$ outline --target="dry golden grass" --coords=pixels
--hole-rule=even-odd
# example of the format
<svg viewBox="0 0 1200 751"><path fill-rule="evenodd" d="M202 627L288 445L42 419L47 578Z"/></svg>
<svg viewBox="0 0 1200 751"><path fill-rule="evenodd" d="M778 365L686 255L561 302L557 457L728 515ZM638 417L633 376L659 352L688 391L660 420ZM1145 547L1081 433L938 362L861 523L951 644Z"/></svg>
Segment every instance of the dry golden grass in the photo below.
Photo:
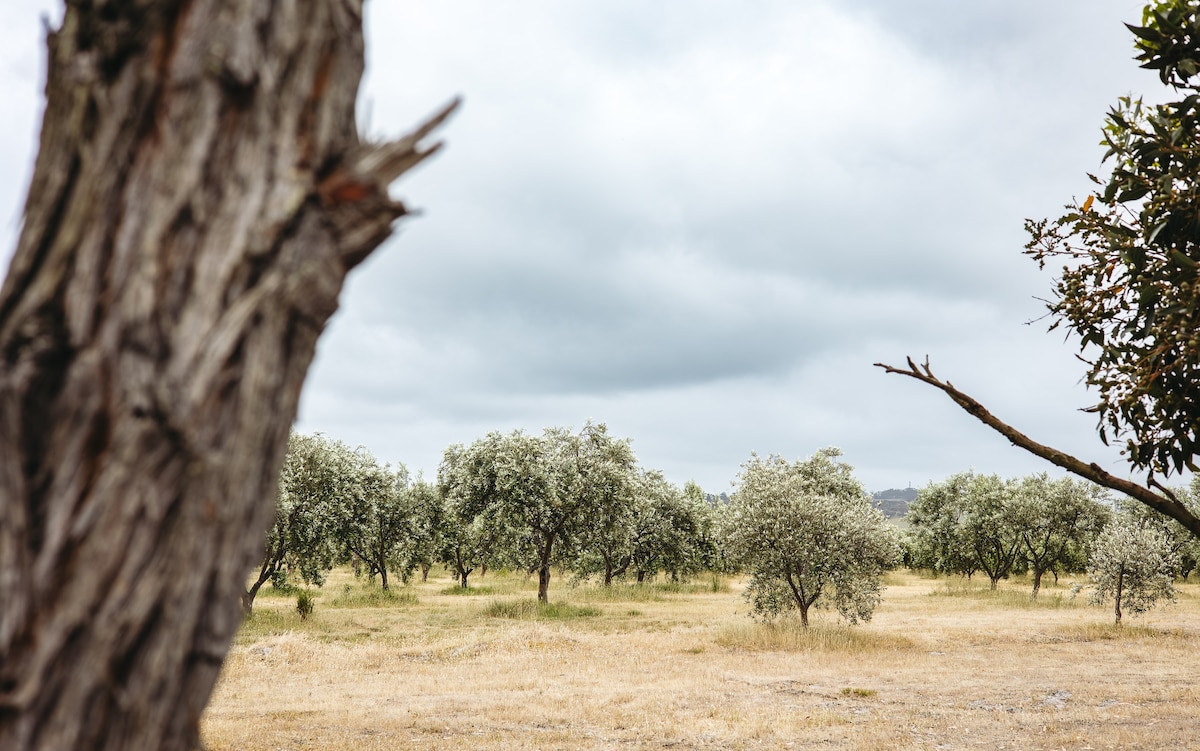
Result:
<svg viewBox="0 0 1200 751"><path fill-rule="evenodd" d="M482 578L483 594L453 594L450 577L436 575L387 602L366 595L346 572L335 572L305 622L295 612L295 598L260 596L255 616L240 632L202 726L206 744L212 750L345 749L702 749L803 748L844 749L1200 749L1195 720L1200 694L1195 679L1200 632L1200 585L1182 585L1181 601L1114 629L1110 612L1070 598L1068 586L1051 586L1032 604L1025 582L1003 583L996 593L983 586L894 573L873 622L849 628L828 613L818 614L807 634L792 624L763 625L751 621L737 586L621 586L610 591L552 583L552 600L572 606L538 610L532 585L515 576Z"/></svg>

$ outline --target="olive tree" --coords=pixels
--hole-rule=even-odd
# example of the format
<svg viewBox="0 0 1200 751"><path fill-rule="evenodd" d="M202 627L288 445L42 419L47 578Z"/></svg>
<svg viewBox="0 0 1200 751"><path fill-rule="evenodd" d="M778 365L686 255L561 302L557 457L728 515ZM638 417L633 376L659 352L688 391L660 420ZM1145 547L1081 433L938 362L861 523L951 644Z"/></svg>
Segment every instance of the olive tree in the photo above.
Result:
<svg viewBox="0 0 1200 751"><path fill-rule="evenodd" d="M401 139L369 142L360 137L354 110L363 66L362 3L358 0L264 3L253 0L159 0L152 2L67 2L59 28L48 31L45 97L39 147L14 253L0 289L0 746L9 751L44 749L191 749L199 746L199 724L239 621L247 575L261 559L291 425L318 337L335 309L346 275L384 241L407 208L388 194L389 184L435 151L421 143L449 109Z"/></svg>
<svg viewBox="0 0 1200 751"><path fill-rule="evenodd" d="M896 563L899 551L895 533L878 510L872 507L869 496L853 474L851 466L837 459L841 451L827 447L805 460L790 462L774 454L764 459L755 455L742 466L736 490L721 521L723 542L729 557L752 576L745 594L755 613L769 619L791 610L798 611L803 627L808 627L810 607L831 604L847 621L869 620L882 595L881 575Z"/></svg>
<svg viewBox="0 0 1200 751"><path fill-rule="evenodd" d="M1160 530L1129 515L1120 515L1098 536L1088 567L1089 576L1094 586L1091 601L1096 604L1102 604L1109 599L1113 600L1115 623L1120 624L1124 610L1137 614L1148 611L1161 600L1175 601L1176 597L1173 581L1179 561L1171 549L1170 542Z"/></svg>
<svg viewBox="0 0 1200 751"><path fill-rule="evenodd" d="M1015 483L1013 519L1021 545L1021 553L1033 576L1032 597L1037 598L1045 572L1054 572L1086 560L1087 549L1109 520L1111 513L1106 491L1093 483L1080 481L1067 477L1052 480L1044 473L1024 477Z"/></svg>
<svg viewBox="0 0 1200 751"><path fill-rule="evenodd" d="M468 576L478 568L486 566L488 561L503 544L501 537L505 530L504 525L492 518L495 509L489 505L487 496L472 492L473 483L478 479L484 459L481 452L470 453L460 444L453 444L445 450L438 471L437 490L443 504L439 557L442 562L453 569L463 589L468 588ZM474 471L468 468L467 462L475 462Z"/></svg>
<svg viewBox="0 0 1200 751"><path fill-rule="evenodd" d="M461 587L465 589L469 587L468 578L476 569L484 567L497 547L500 526L484 515L474 516L464 513L461 504L451 501L446 506L442 530L440 560L454 571Z"/></svg>
<svg viewBox="0 0 1200 751"><path fill-rule="evenodd" d="M497 528L497 537L513 544L504 553L539 572L538 600L547 603L552 563L555 547L574 520L580 509L569 494L569 479L559 463L562 457L552 450L551 445L566 438L562 431L550 432L544 437L532 436L519 430L509 434L492 433L470 445L464 472L463 490L470 494L466 501Z"/></svg>
<svg viewBox="0 0 1200 751"><path fill-rule="evenodd" d="M1102 441L1119 440L1131 468L1148 473L1143 486L1034 440L989 412L981 403L934 374L927 361L902 368L876 363L887 371L918 379L945 392L954 402L1017 445L1081 477L1122 493L1173 519L1200 538L1200 516L1157 479L1186 468L1196 472L1200 441L1200 239L1200 71L1200 6L1191 0L1156 0L1145 6L1140 25L1130 25L1141 67L1157 71L1173 100L1151 106L1133 97L1121 98L1109 112L1102 135L1107 175L1092 178L1095 192L1068 204L1058 219L1029 221L1027 253L1042 267L1052 263L1058 276L1048 305L1053 327L1061 326L1077 337L1089 387L1097 390L1099 399L1088 409L1098 415L1098 430Z"/></svg>
<svg viewBox="0 0 1200 751"><path fill-rule="evenodd" d="M338 498L350 492L347 484L353 479L340 471L336 458L337 446L323 436L292 433L279 481L275 520L266 537L263 557L257 575L243 595L243 611L249 615L258 591L267 581L279 582L286 581L288 569L295 568L304 582L320 586L324 581L325 573L333 567L337 551L333 544L332 511Z"/></svg>
<svg viewBox="0 0 1200 751"><path fill-rule="evenodd" d="M966 471L921 490L908 515L911 554L916 564L941 572L962 574L969 577L977 570L988 576L991 589L1011 574L1021 552L1022 540L1014 509L1014 496L1012 485L996 475L982 475Z"/></svg>
<svg viewBox="0 0 1200 751"><path fill-rule="evenodd" d="M419 474L407 491L410 499L409 507L413 515L411 553L411 560L420 568L422 581L426 581L431 567L440 560L445 528L445 500L435 484L426 480Z"/></svg>
<svg viewBox="0 0 1200 751"><path fill-rule="evenodd" d="M332 513L335 543L340 549L343 560L355 559L365 566L370 576L379 575L382 590L390 589L389 573L398 573L405 582L418 564L417 549L420 541L418 497L408 470L401 462L395 470L380 463L363 447L352 451L341 444L339 470L352 479L346 494L338 498Z"/></svg>
<svg viewBox="0 0 1200 751"><path fill-rule="evenodd" d="M702 535L707 531L711 532L703 507L696 503L696 498L668 481L658 470L643 470L638 479L638 489L633 511L628 566L634 573L639 583L655 576L661 571L667 572L677 579L696 573L705 563Z"/></svg>
<svg viewBox="0 0 1200 751"><path fill-rule="evenodd" d="M708 570L714 572L723 571L727 566L720 544L717 527L717 520L722 502L719 497L708 494L694 481L687 481L683 486L684 501L694 522L694 533L691 542L690 560L689 567L694 571Z"/></svg>
<svg viewBox="0 0 1200 751"><path fill-rule="evenodd" d="M518 431L505 435L495 432L473 443L457 461L457 489L465 504L499 527L496 537L509 543L507 553L508 558L539 573L538 600L547 603L552 564L587 523L592 503L622 502L624 494L609 482L634 461L627 441L611 437L605 425L588 423L577 434L562 428L547 428L540 437Z"/></svg>
<svg viewBox="0 0 1200 751"><path fill-rule="evenodd" d="M964 513L962 499L967 493L966 487L973 475L961 472L940 483L932 483L919 491L916 499L910 504L905 518L908 525L903 540L907 565L919 569L927 569L935 573L956 574L971 578L978 569L978 564L959 526Z"/></svg>
<svg viewBox="0 0 1200 751"><path fill-rule="evenodd" d="M624 573L628 564L634 513L634 498L637 487L637 463L628 439L613 439L602 426L594 430L586 428L581 440L573 441L575 454L574 463L577 475L573 493L586 511L579 523L573 525L567 543L571 546L566 556L579 575L601 574L604 587L611 586L614 577Z"/></svg>

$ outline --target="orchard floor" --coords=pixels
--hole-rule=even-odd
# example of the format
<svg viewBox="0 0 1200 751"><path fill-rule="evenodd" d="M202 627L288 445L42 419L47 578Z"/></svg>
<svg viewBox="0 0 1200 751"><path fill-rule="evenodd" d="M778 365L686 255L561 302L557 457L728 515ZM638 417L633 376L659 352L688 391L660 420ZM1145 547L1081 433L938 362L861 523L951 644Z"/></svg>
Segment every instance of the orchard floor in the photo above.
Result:
<svg viewBox="0 0 1200 751"><path fill-rule="evenodd" d="M519 577L472 577L473 595L454 594L452 579L437 571L386 602L345 572L336 572L317 598L314 615L301 621L293 597L260 595L254 616L240 631L202 725L204 741L212 751L372 749L972 749L1200 749L1198 662L1200 658L1200 585L1182 584L1179 601L1113 628L1111 610L1088 606L1064 585L1045 587L1037 603L1030 602L1027 583L1017 580L991 593L984 586L894 573L872 623L844 627L832 613L818 613L810 630L754 624L736 582L722 582L717 593L708 579L684 586L571 587L560 577L551 583L552 610L532 608L533 589Z"/></svg>

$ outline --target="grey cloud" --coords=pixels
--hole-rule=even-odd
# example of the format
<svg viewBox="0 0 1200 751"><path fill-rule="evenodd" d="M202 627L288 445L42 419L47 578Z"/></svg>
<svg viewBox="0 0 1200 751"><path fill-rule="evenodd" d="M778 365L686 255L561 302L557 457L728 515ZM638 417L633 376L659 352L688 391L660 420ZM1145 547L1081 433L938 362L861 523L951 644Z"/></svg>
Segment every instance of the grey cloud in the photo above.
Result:
<svg viewBox="0 0 1200 751"><path fill-rule="evenodd" d="M1096 142L1105 110L1117 95L1152 83L1129 62L1129 39L1119 22L1134 18L1139 4L1118 0L971 2L949 0L650 4L634 0L581 4L534 0L517 12L503 4L465 1L421 4L368 3L370 132L398 132L457 92L467 103L447 130L448 150L395 187L395 194L426 210L352 277L306 386L299 427L370 445L378 455L432 471L443 446L495 430L606 420L617 434L631 436L643 462L720 491L752 450L798 456L838 443L872 488L939 478L959 469L1041 467L1020 458L938 395L870 368L875 360L930 353L941 372L1049 441L1084 450L1096 443L1092 421L1071 411L1086 402L1068 346L1020 323L1037 316L1051 280L1020 254L1023 218L1054 214L1062 203L1089 189L1083 173L1098 168ZM17 191L15 173L29 159L12 137L0 156L10 173L0 189Z"/></svg>

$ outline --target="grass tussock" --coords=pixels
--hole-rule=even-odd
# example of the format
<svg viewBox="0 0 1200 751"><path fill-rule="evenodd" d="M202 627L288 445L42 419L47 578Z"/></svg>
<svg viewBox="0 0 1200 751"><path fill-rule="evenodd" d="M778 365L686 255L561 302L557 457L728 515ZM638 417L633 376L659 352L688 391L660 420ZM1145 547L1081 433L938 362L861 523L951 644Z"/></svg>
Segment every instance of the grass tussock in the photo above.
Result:
<svg viewBox="0 0 1200 751"><path fill-rule="evenodd" d="M459 585L454 586L441 589L437 593L441 595L460 596L471 596L494 595L500 592L497 588L489 586L473 586L465 588Z"/></svg>
<svg viewBox="0 0 1200 751"><path fill-rule="evenodd" d="M257 607L243 621L238 634L238 642L248 642L297 627L301 621L297 612L286 609L276 609Z"/></svg>
<svg viewBox="0 0 1200 751"><path fill-rule="evenodd" d="M757 651L809 651L848 654L864 654L913 649L915 644L906 637L896 634L882 633L866 630L862 627L839 624L816 623L804 628L796 618L781 618L773 621L740 623L728 625L719 631L716 637L717 643L724 647Z"/></svg>
<svg viewBox="0 0 1200 751"><path fill-rule="evenodd" d="M1026 586L1002 583L993 590L985 577L982 581L956 577L945 579L942 585L934 588L928 593L932 597L941 597L964 598L982 601L998 607L1024 609L1051 609L1083 607L1087 605L1087 597L1077 597L1069 588L1044 585L1035 599L1032 594L1032 585Z"/></svg>
<svg viewBox="0 0 1200 751"><path fill-rule="evenodd" d="M574 591L579 598L590 601L613 602L666 602L669 596L684 596L727 593L731 591L729 581L725 576L715 575L694 581L684 582L672 581L639 583L633 582L616 582L609 586L597 585L577 585Z"/></svg>
<svg viewBox="0 0 1200 751"><path fill-rule="evenodd" d="M1063 625L1047 635L1047 641L1079 642L1083 643L1113 641L1117 642L1174 639L1195 639L1195 637L1178 630L1163 630L1143 625L1126 624L1118 625L1112 622L1098 623L1091 622L1086 623Z"/></svg>
<svg viewBox="0 0 1200 751"><path fill-rule="evenodd" d="M415 593L406 589L385 589L373 587L356 587L347 584L344 589L327 604L329 608L364 608L415 605L419 602Z"/></svg>
<svg viewBox="0 0 1200 751"><path fill-rule="evenodd" d="M717 594L731 591L728 579L718 574L713 574L709 577L698 580L686 582L663 582L650 585L659 591L668 594L690 595L695 594Z"/></svg>
<svg viewBox="0 0 1200 751"><path fill-rule="evenodd" d="M610 586L580 586L572 591L572 596L582 600L594 602L665 602L667 598L652 585L642 585L631 583L615 583Z"/></svg>
<svg viewBox="0 0 1200 751"><path fill-rule="evenodd" d="M484 608L484 616L520 620L565 620L598 616L602 613L598 608L587 606L578 606L567 603L542 603L536 600L493 600Z"/></svg>

